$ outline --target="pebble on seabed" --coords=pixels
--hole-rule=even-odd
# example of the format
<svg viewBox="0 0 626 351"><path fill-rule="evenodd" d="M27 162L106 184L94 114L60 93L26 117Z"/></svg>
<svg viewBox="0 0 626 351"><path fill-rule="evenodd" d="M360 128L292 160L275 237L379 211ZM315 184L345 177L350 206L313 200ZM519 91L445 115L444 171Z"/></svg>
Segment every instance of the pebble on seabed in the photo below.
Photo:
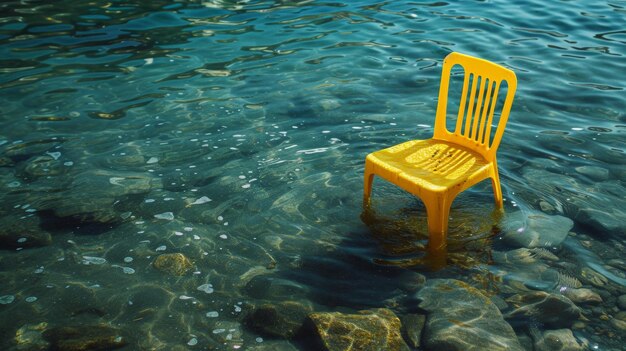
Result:
<svg viewBox="0 0 626 351"><path fill-rule="evenodd" d="M211 199L206 196L203 196L201 197L190 204L191 205L198 205L206 203L212 201Z"/></svg>
<svg viewBox="0 0 626 351"><path fill-rule="evenodd" d="M15 296L13 295L3 295L5 296L0 296L0 304L8 304L12 303L15 299Z"/></svg>
<svg viewBox="0 0 626 351"><path fill-rule="evenodd" d="M191 261L184 255L180 253L173 253L171 254L163 254L157 257L153 263L154 267L159 270L173 275L182 275L186 273L192 266Z"/></svg>
<svg viewBox="0 0 626 351"><path fill-rule="evenodd" d="M212 284L210 284L206 283L208 284L203 284L199 286L198 286L197 290L202 291L208 294L213 293L214 291Z"/></svg>
<svg viewBox="0 0 626 351"><path fill-rule="evenodd" d="M82 256L83 260L82 259L82 264L87 265L93 264L94 265L99 265L103 264L107 262L105 258L88 256Z"/></svg>
<svg viewBox="0 0 626 351"><path fill-rule="evenodd" d="M162 213L154 215L155 218L159 219L168 220L172 220L175 218L173 213L171 212L166 212Z"/></svg>

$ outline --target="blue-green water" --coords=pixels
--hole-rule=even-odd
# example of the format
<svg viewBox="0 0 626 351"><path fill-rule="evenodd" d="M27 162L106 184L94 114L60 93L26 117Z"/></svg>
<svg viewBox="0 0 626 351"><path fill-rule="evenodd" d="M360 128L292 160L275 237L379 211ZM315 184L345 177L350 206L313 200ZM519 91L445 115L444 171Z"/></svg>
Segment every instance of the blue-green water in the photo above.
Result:
<svg viewBox="0 0 626 351"><path fill-rule="evenodd" d="M49 328L79 325L108 325L122 330L127 350L306 348L304 344L266 336L245 325L246 314L258 305L289 300L311 303L313 310L350 312L387 306L400 316L419 310L412 299L422 278L458 279L477 287L499 304L504 314L514 307L505 300L530 289L556 293L579 283L603 297L600 304L579 303L584 317L571 327L577 340L592 349L622 349L625 319L616 299L625 293L626 177L625 139L626 121L626 1L479 1L443 2L220 1L55 1L8 1L0 4L0 183L1 191L0 327L1 349L47 349L40 332ZM457 198L452 209L447 257L438 260L427 255L424 208L419 201L379 179L374 186L373 213L362 214L362 172L367 153L411 139L431 137L442 59L452 51L478 56L514 69L518 78L518 90L498 157L506 214L494 217L491 185L485 181ZM516 216L530 219L539 215L568 217L574 224L566 240L533 253L519 263L497 258L517 248L504 239L508 227L516 227ZM155 256L180 252L190 258L192 269L178 277L154 269ZM548 327L529 319L512 324L524 347L532 349L533 339ZM538 230L543 237L563 229L549 224ZM559 259L545 260L550 252Z"/></svg>

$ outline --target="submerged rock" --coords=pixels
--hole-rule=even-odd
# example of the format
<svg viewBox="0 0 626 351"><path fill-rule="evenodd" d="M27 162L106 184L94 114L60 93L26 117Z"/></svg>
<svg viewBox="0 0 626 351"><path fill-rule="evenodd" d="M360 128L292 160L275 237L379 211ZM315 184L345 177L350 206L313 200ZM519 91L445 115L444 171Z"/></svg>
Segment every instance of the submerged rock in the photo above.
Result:
<svg viewBox="0 0 626 351"><path fill-rule="evenodd" d="M609 170L605 168L601 167L593 166L579 166L574 169L579 173L585 175L592 180L599 181L604 181L609 179Z"/></svg>
<svg viewBox="0 0 626 351"><path fill-rule="evenodd" d="M620 295L617 301L617 303L618 307L622 310L626 310L626 294L622 294L624 295Z"/></svg>
<svg viewBox="0 0 626 351"><path fill-rule="evenodd" d="M308 287L295 281L281 278L277 278L270 274L264 274L260 275L257 275L249 281L243 289L243 290L248 296L259 299L268 299L274 297L282 297L288 299L292 299L296 296L305 296L308 292Z"/></svg>
<svg viewBox="0 0 626 351"><path fill-rule="evenodd" d="M4 149L4 156L14 159L25 159L42 154L50 150L64 142L65 140L61 138L43 138L39 139L35 139L24 141L15 142Z"/></svg>
<svg viewBox="0 0 626 351"><path fill-rule="evenodd" d="M341 102L340 104L339 100L326 98L328 99L323 99L318 101L319 106L320 106L323 111L328 111L336 109L340 107L341 107Z"/></svg>
<svg viewBox="0 0 626 351"><path fill-rule="evenodd" d="M426 323L422 338L422 344L426 349L441 350L508 350L523 350L512 328L503 318L498 308L485 296L478 289L474 288L463 282L452 279L431 279L415 296L420 300L419 307L428 312Z"/></svg>
<svg viewBox="0 0 626 351"><path fill-rule="evenodd" d="M578 210L575 220L599 231L599 237L605 237L611 234L621 235L626 234L626 225L623 218L626 218L626 211L620 210L619 205L607 204L607 207L594 208L592 207L585 207Z"/></svg>
<svg viewBox="0 0 626 351"><path fill-rule="evenodd" d="M287 339L293 338L299 331L303 325L308 314L312 312L312 306L308 303L304 303L296 301L284 301L276 304L265 304L258 307L249 315L246 322L249 327L261 334L270 336L279 337Z"/></svg>
<svg viewBox="0 0 626 351"><path fill-rule="evenodd" d="M588 267L583 267L580 272L580 276L585 283L593 285L601 288L607 285L609 280L606 276L610 274L605 268L597 264L593 266L598 269L595 270ZM601 271L602 273L598 272Z"/></svg>
<svg viewBox="0 0 626 351"><path fill-rule="evenodd" d="M252 351L299 351L296 347L287 341L283 340L264 340L260 337L256 339L257 345L248 346L245 350Z"/></svg>
<svg viewBox="0 0 626 351"><path fill-rule="evenodd" d="M526 248L559 246L566 238L573 225L573 221L568 218L556 215L552 216L536 211L527 212L523 211L519 211L506 217L503 227L504 232L503 239L509 244L516 247L526 247Z"/></svg>
<svg viewBox="0 0 626 351"><path fill-rule="evenodd" d="M186 256L181 253L173 253L169 254L161 254L154 260L153 265L156 269L169 274L174 275L180 276L185 274L188 270L192 268L192 263Z"/></svg>
<svg viewBox="0 0 626 351"><path fill-rule="evenodd" d="M610 237L619 238L626 233L626 221L622 220L626 217L626 201L624 197L626 189L621 182L614 180L597 183L591 188L569 197L567 212L577 222L593 230L589 232L595 236L603 238Z"/></svg>
<svg viewBox="0 0 626 351"><path fill-rule="evenodd" d="M94 325L90 326L78 326L56 327L44 331L43 335L44 339L50 343L51 349L62 351L83 351L110 350L119 348L125 346L127 343L120 330L104 325Z"/></svg>
<svg viewBox="0 0 626 351"><path fill-rule="evenodd" d="M548 330L544 332L538 340L535 340L534 349L536 351L581 351L584 349L583 345L578 342L570 329L560 329L556 330Z"/></svg>
<svg viewBox="0 0 626 351"><path fill-rule="evenodd" d="M48 324L45 321L36 325L27 324L20 327L17 331L14 339L16 346L16 350L41 351L48 350L50 346L50 343L44 339L42 333L46 329Z"/></svg>
<svg viewBox="0 0 626 351"><path fill-rule="evenodd" d="M0 167L11 167L14 165L13 161L9 158L8 157L0 156Z"/></svg>
<svg viewBox="0 0 626 351"><path fill-rule="evenodd" d="M426 316L418 314L410 314L402 317L402 325L410 346L413 348L419 348L421 340L422 331L424 327L426 320Z"/></svg>
<svg viewBox="0 0 626 351"><path fill-rule="evenodd" d="M622 332L626 330L626 317L622 314L618 313L615 317L610 319L610 322L613 327Z"/></svg>
<svg viewBox="0 0 626 351"><path fill-rule="evenodd" d="M31 217L23 219L12 215L11 215L0 218L0 249L10 249L23 248L40 247L50 245L52 241L51 235L39 227L39 220L35 217Z"/></svg>
<svg viewBox="0 0 626 351"><path fill-rule="evenodd" d="M572 302L582 304L595 304L603 302L601 296L592 290L587 288L566 288L562 290L562 294L571 300Z"/></svg>
<svg viewBox="0 0 626 351"><path fill-rule="evenodd" d="M110 224L119 222L123 219L114 207L119 200L129 195L144 194L150 191L153 187L153 179L141 173L121 172L115 172L100 170L90 170L77 175L68 189L64 192L58 194L58 196L46 202L45 208L53 211L56 216L61 218L70 217L82 222L90 222Z"/></svg>
<svg viewBox="0 0 626 351"><path fill-rule="evenodd" d="M64 172L67 167L63 166L61 161L49 155L39 156L33 157L21 164L16 171L19 176L28 180L33 180L40 177L49 176L55 176Z"/></svg>
<svg viewBox="0 0 626 351"><path fill-rule="evenodd" d="M570 327L580 316L580 310L571 300L564 296L557 294L553 294L541 291L537 291L524 294L518 294L506 299L510 303L517 308L505 315L506 320L521 320L525 322L532 320L545 325L550 328L559 328Z"/></svg>
<svg viewBox="0 0 626 351"><path fill-rule="evenodd" d="M314 326L315 334L323 349L335 351L348 350L374 351L383 350L389 351L402 350L409 350L402 338L400 330L401 323L398 317L389 309L382 309L366 310L360 311L356 314L345 314L338 312L325 312L308 314Z"/></svg>
<svg viewBox="0 0 626 351"><path fill-rule="evenodd" d="M212 332L212 338L216 341L227 346L228 349L238 349L243 345L241 325L239 323L232 321L217 321L213 327Z"/></svg>

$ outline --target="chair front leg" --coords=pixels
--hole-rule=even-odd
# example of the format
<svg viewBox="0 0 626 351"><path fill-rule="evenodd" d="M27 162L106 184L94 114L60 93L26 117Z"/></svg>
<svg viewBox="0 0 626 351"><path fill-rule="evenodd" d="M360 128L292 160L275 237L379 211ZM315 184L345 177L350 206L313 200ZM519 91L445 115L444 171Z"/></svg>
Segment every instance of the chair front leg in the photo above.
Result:
<svg viewBox="0 0 626 351"><path fill-rule="evenodd" d="M497 209L502 209L503 207L503 197L501 189L501 185L500 183L498 169L496 161L493 162L493 163L491 175L490 177L491 179L494 196L495 204Z"/></svg>
<svg viewBox="0 0 626 351"><path fill-rule="evenodd" d="M446 237L448 229L448 223L451 201L446 194L434 194L423 200L426 207L429 236L429 247L433 248L445 246L446 244Z"/></svg>

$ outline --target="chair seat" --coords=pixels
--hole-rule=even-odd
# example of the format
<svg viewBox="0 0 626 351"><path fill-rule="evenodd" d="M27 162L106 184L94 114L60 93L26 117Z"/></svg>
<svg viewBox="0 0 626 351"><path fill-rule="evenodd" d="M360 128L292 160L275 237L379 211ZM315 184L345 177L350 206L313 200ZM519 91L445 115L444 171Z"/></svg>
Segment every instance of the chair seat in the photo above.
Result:
<svg viewBox="0 0 626 351"><path fill-rule="evenodd" d="M458 186L457 193L488 177L491 164L478 153L454 143L433 139L413 140L371 153L367 157L367 161L373 164L374 173L416 195L425 190L433 192L444 192Z"/></svg>

